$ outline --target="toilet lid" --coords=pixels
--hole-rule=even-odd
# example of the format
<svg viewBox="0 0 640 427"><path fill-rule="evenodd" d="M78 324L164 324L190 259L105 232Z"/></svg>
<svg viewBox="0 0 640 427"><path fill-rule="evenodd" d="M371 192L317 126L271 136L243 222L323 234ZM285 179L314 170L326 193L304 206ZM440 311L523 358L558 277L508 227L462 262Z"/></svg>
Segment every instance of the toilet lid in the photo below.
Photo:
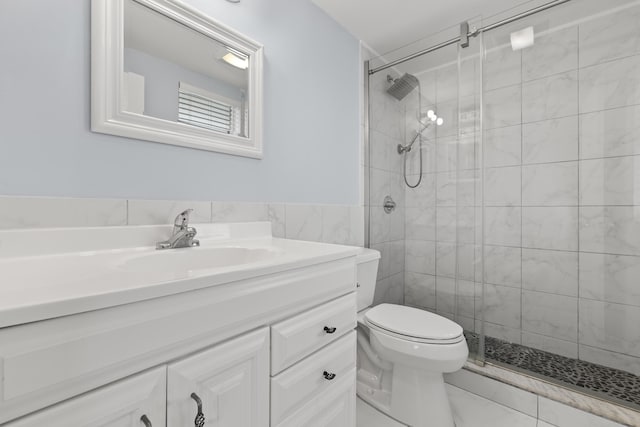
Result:
<svg viewBox="0 0 640 427"><path fill-rule="evenodd" d="M456 323L439 315L420 309L404 306L392 304L381 304L367 311L365 315L366 321L372 325L399 335L415 338L442 341L449 341L460 337L463 333L462 327Z"/></svg>

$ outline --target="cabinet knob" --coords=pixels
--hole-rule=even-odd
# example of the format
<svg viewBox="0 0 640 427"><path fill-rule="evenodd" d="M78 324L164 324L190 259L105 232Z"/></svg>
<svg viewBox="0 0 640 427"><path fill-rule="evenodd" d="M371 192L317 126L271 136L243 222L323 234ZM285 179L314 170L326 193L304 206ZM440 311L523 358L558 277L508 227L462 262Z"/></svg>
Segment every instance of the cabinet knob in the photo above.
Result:
<svg viewBox="0 0 640 427"><path fill-rule="evenodd" d="M324 378L329 381L334 379L336 376L336 374L334 373L330 373L326 371L324 371L323 374Z"/></svg>
<svg viewBox="0 0 640 427"><path fill-rule="evenodd" d="M143 414L140 419L140 420L144 425L146 427L152 427L152 424L148 417L145 415L147 414Z"/></svg>
<svg viewBox="0 0 640 427"><path fill-rule="evenodd" d="M332 327L324 326L324 328L323 330L328 334L333 334L336 330L337 329L336 327Z"/></svg>
<svg viewBox="0 0 640 427"><path fill-rule="evenodd" d="M197 406L197 413L195 419L194 418L195 427L204 427L205 421L205 417L202 411L202 402L198 395L195 393L191 393L190 397L196 402Z"/></svg>

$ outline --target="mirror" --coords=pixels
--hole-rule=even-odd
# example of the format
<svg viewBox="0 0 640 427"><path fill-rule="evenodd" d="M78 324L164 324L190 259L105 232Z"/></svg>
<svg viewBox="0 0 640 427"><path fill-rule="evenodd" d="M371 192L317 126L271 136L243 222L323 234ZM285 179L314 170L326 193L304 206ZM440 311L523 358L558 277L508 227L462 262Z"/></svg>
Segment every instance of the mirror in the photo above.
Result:
<svg viewBox="0 0 640 427"><path fill-rule="evenodd" d="M92 0L92 131L188 147L258 158L262 157L262 46L176 0Z"/></svg>

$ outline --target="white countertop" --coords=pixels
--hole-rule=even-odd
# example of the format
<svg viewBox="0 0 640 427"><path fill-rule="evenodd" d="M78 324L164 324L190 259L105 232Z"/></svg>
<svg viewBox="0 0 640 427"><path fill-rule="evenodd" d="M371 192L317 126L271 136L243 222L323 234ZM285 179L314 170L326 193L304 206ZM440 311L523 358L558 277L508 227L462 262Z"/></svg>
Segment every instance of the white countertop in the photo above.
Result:
<svg viewBox="0 0 640 427"><path fill-rule="evenodd" d="M249 223L245 224L196 224L201 247L156 251L154 243L167 237L172 227L159 226L26 230L0 231L0 328L119 305L223 284L355 256L361 249L356 247L271 238L270 223ZM218 265L211 268L163 268L164 260L175 255L184 258L187 253L202 256L216 248L245 248L252 252L268 253L265 258L228 266L218 260ZM131 261L146 257L145 264L154 265L157 256L158 270L131 268Z"/></svg>

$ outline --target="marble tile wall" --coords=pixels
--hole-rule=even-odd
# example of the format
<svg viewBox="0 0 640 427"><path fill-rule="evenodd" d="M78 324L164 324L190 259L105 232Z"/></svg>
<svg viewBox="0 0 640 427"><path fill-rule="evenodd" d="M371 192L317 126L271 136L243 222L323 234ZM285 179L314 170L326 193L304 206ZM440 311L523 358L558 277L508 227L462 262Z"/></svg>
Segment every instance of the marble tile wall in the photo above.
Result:
<svg viewBox="0 0 640 427"><path fill-rule="evenodd" d="M369 210L370 220L370 246L381 252L374 303L378 304L383 302L403 304L406 274L404 270L405 262L419 262L427 248L407 246L405 251L405 200L402 157L397 152L397 144L405 144L405 114L408 103L416 103L415 93L411 93L404 100L399 101L387 94L386 89L390 86L386 73L378 73L370 78L370 107L369 146L365 148L365 166L369 173L369 190L364 207ZM385 196L391 196L396 204L395 210L387 214L383 208ZM422 232L426 232L427 224L414 223ZM389 74L396 76L390 69Z"/></svg>
<svg viewBox="0 0 640 427"><path fill-rule="evenodd" d="M635 326L640 322L637 274L640 270L640 176L637 165L640 160L640 28L623 23L640 17L640 6L636 5L559 29L536 34L535 46L521 51L498 45L501 34L493 34L489 40L485 73L485 181L487 264L485 296L487 331L500 338L637 373L640 368L640 337Z"/></svg>
<svg viewBox="0 0 640 427"><path fill-rule="evenodd" d="M406 189L405 202L405 302L455 318L467 329L478 329L480 314L484 315L487 335L632 372L640 372L640 338L636 325L640 324L640 119L640 25L640 5L626 2L626 7L553 30L538 32L533 47L516 52L503 44L512 29L494 31L485 40L487 50L483 65L483 102L485 269L484 308L479 303L480 287L480 247L482 218L478 148L473 113L477 114L477 84L458 84L456 65L442 67L419 75L438 114L455 116L450 127L443 126L424 148L425 166L422 185L416 190ZM478 65L467 59L462 66L472 69ZM418 178L414 163L408 170Z"/></svg>
<svg viewBox="0 0 640 427"><path fill-rule="evenodd" d="M51 198L0 196L0 229L55 227L74 227L171 224L178 213L187 208L194 208L191 223L268 221L272 223L272 234L276 237L360 246L364 246L364 208L360 206L288 204L280 203L212 202L204 201L134 200L106 199Z"/></svg>

